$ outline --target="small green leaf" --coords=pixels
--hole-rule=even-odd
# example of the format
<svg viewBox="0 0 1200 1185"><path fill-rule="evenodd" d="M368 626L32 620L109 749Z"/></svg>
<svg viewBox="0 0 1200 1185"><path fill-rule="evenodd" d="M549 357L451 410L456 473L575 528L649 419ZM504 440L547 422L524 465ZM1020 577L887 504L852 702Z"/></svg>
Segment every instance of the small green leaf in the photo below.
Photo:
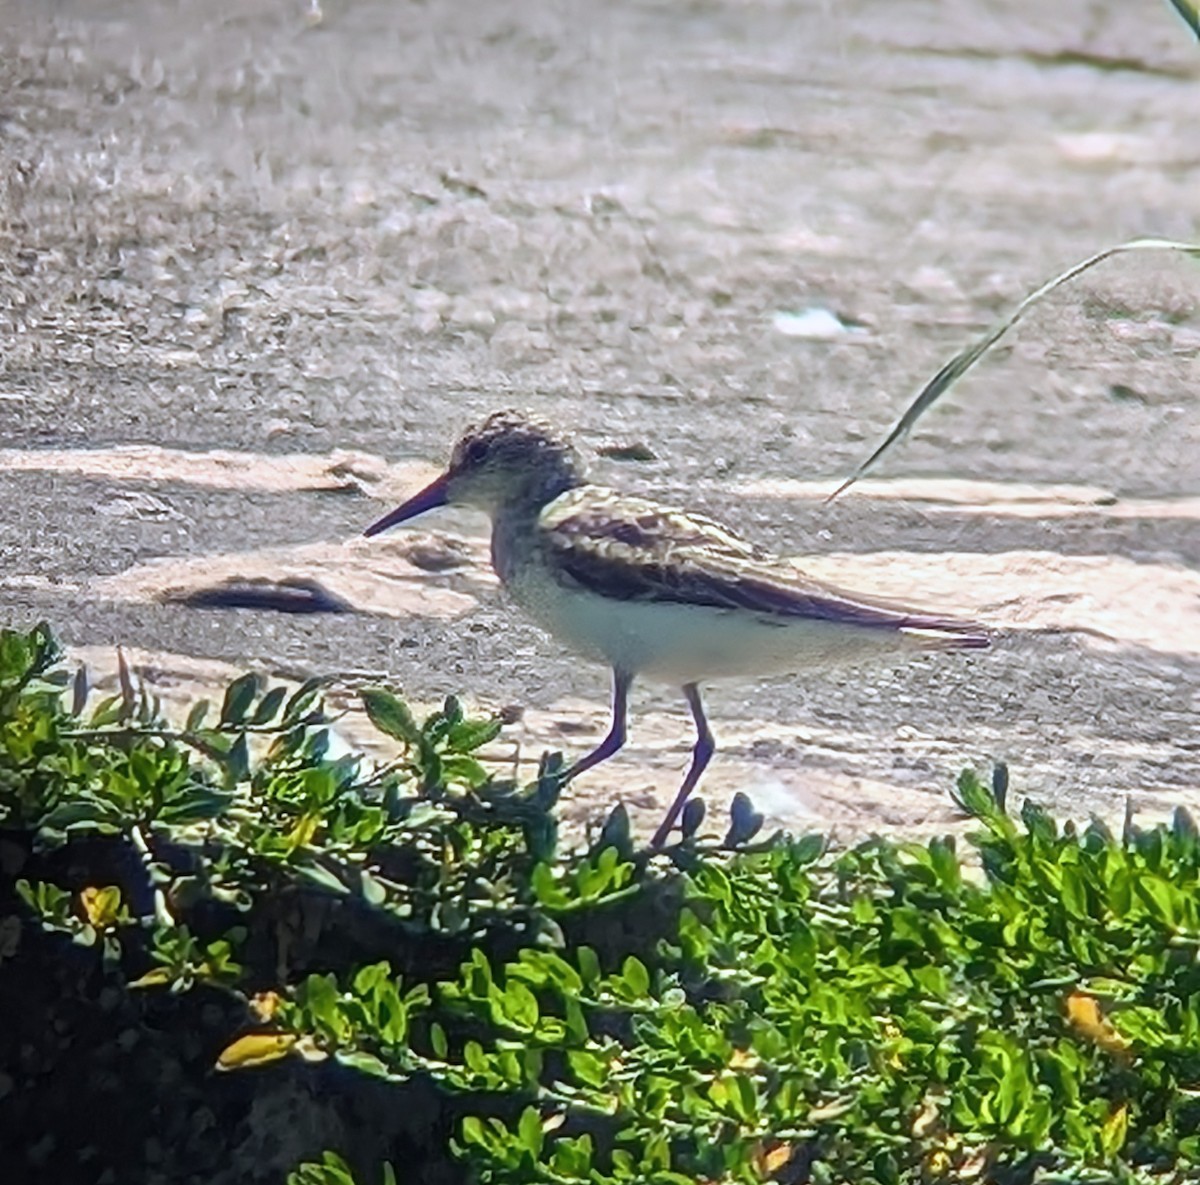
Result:
<svg viewBox="0 0 1200 1185"><path fill-rule="evenodd" d="M201 782L190 782L165 799L154 817L158 822L170 825L185 826L196 822L218 818L228 809L233 800L232 794Z"/></svg>
<svg viewBox="0 0 1200 1185"><path fill-rule="evenodd" d="M122 648L119 644L116 649L118 681L121 693L122 709L120 719L127 720L133 715L137 699L133 678Z"/></svg>
<svg viewBox="0 0 1200 1185"><path fill-rule="evenodd" d="M386 1043L393 1046L403 1045L407 1041L408 1027L408 1009L398 992L394 983L389 982L377 997L380 1033Z"/></svg>
<svg viewBox="0 0 1200 1185"><path fill-rule="evenodd" d="M531 1031L536 1027L539 1017L539 1009L536 997L525 984L515 981L508 984L504 991L502 999L502 1010L504 1018L514 1027L526 1031Z"/></svg>
<svg viewBox="0 0 1200 1185"><path fill-rule="evenodd" d="M449 783L463 784L472 789L476 789L484 785L489 780L489 774L482 764L472 757L461 755L449 755L441 758L441 775L439 780Z"/></svg>
<svg viewBox="0 0 1200 1185"><path fill-rule="evenodd" d="M387 898L387 888L369 872L364 870L361 874L361 889L364 900L369 904L376 907L382 906Z"/></svg>
<svg viewBox="0 0 1200 1185"><path fill-rule="evenodd" d="M471 1040L465 1043L463 1053L463 1060L467 1068L478 1074L483 1075L488 1073L490 1069L490 1062L478 1041Z"/></svg>
<svg viewBox="0 0 1200 1185"><path fill-rule="evenodd" d="M996 813L996 802L993 796L983 785L975 771L969 768L964 768L957 779L956 791L952 795L953 799L964 812L982 821L992 818Z"/></svg>
<svg viewBox="0 0 1200 1185"><path fill-rule="evenodd" d="M94 710L88 722L91 729L103 728L123 719L124 705L121 696L110 696L100 701Z"/></svg>
<svg viewBox="0 0 1200 1185"><path fill-rule="evenodd" d="M250 768L250 760L246 733L238 735L225 757L224 766L229 782L235 785L248 779Z"/></svg>
<svg viewBox="0 0 1200 1185"><path fill-rule="evenodd" d="M735 795L730 808L731 823L723 842L726 847L736 847L749 842L762 827L764 820L762 815L754 809L751 800L744 792L738 791Z"/></svg>
<svg viewBox="0 0 1200 1185"><path fill-rule="evenodd" d="M387 1064L374 1054L360 1050L339 1050L335 1055L335 1060L339 1063L370 1076L397 1081L403 1081L405 1076L394 1073Z"/></svg>
<svg viewBox="0 0 1200 1185"><path fill-rule="evenodd" d="M1078 868L1069 864L1062 864L1061 869L1061 886L1060 890L1063 907L1070 916L1082 920L1090 918L1089 904L1086 885Z"/></svg>
<svg viewBox="0 0 1200 1185"><path fill-rule="evenodd" d="M444 1028L437 1022L433 1022L430 1026L429 1034L431 1047L436 1058L444 1061L448 1055L448 1041Z"/></svg>
<svg viewBox="0 0 1200 1185"><path fill-rule="evenodd" d="M598 957L594 949L588 946L580 946L575 953L576 964L584 984L592 988L599 982L602 973Z"/></svg>
<svg viewBox="0 0 1200 1185"><path fill-rule="evenodd" d="M207 699L201 699L194 704L188 714L185 725L185 732L194 732L200 729L211 705Z"/></svg>
<svg viewBox="0 0 1200 1185"><path fill-rule="evenodd" d="M1053 843L1058 837L1058 830L1054 821L1042 806L1031 799L1026 799L1022 806L1021 818L1030 836L1040 843Z"/></svg>
<svg viewBox="0 0 1200 1185"><path fill-rule="evenodd" d="M89 684L87 666L81 663L76 671L73 682L72 701L70 711L72 716L77 717L81 716L85 707L89 692Z"/></svg>
<svg viewBox="0 0 1200 1185"><path fill-rule="evenodd" d="M695 838L703 822L706 812L706 804L704 798L694 797L687 801L684 807L681 818L681 834L685 840Z"/></svg>
<svg viewBox="0 0 1200 1185"><path fill-rule="evenodd" d="M464 1143L486 1148L490 1144L485 1134L484 1123L477 1115L467 1115L462 1122L462 1136Z"/></svg>
<svg viewBox="0 0 1200 1185"><path fill-rule="evenodd" d="M499 735L502 725L500 720L495 718L480 720L464 720L450 728L447 737L447 746L452 752L469 753L489 743Z"/></svg>
<svg viewBox="0 0 1200 1185"><path fill-rule="evenodd" d="M264 725L273 720L280 710L288 690L282 686L277 686L266 693L255 710L250 723L258 727Z"/></svg>
<svg viewBox="0 0 1200 1185"><path fill-rule="evenodd" d="M253 673L247 673L234 680L227 688L223 701L220 718L222 724L240 724L244 722L247 713L257 693L259 682L258 676Z"/></svg>
<svg viewBox="0 0 1200 1185"><path fill-rule="evenodd" d="M1009 786L1009 771L1006 763L998 762L993 765L991 787L993 800L999 812L1003 813L1006 811L1007 797Z"/></svg>
<svg viewBox="0 0 1200 1185"><path fill-rule="evenodd" d="M332 872L319 863L313 862L306 862L295 865L297 875L316 886L338 895L346 895L349 891L345 884Z"/></svg>
<svg viewBox="0 0 1200 1185"><path fill-rule="evenodd" d="M305 717L316 701L320 689L326 681L323 677L314 677L304 682L291 697L286 704L280 726L291 727L297 724Z"/></svg>
<svg viewBox="0 0 1200 1185"><path fill-rule="evenodd" d="M91 830L110 832L120 827L125 817L120 806L109 799L102 799L88 793L80 793L75 797L55 807L40 820L40 828L49 831L68 831L79 832Z"/></svg>
<svg viewBox="0 0 1200 1185"><path fill-rule="evenodd" d="M626 957L622 966L622 977L636 998L644 998L649 994L650 982L649 974L644 963L633 955Z"/></svg>
<svg viewBox="0 0 1200 1185"><path fill-rule="evenodd" d="M1189 810L1184 805L1177 805L1173 813L1171 827L1172 833L1176 839L1187 844L1195 844L1200 837L1195 819Z"/></svg>
<svg viewBox="0 0 1200 1185"><path fill-rule="evenodd" d="M1161 877L1144 873L1133 882L1134 893L1141 899L1151 914L1167 927L1176 927L1179 909L1179 891L1168 881Z"/></svg>
<svg viewBox="0 0 1200 1185"><path fill-rule="evenodd" d="M419 744L421 732L407 706L391 692L381 688L364 688L360 694L367 715L378 730L409 745Z"/></svg>
<svg viewBox="0 0 1200 1185"><path fill-rule="evenodd" d="M825 850L827 842L825 836L819 833L809 833L792 842L790 846L790 852L797 865L802 866L813 863L821 857Z"/></svg>
<svg viewBox="0 0 1200 1185"><path fill-rule="evenodd" d="M629 816L624 803L618 802L608 815L592 848L592 855L598 855L608 852L612 856L600 858L608 860L610 867L615 866L618 861L630 859L633 853Z"/></svg>
<svg viewBox="0 0 1200 1185"><path fill-rule="evenodd" d="M541 1117L538 1111L533 1107L526 1107L522 1113L518 1123L518 1132L521 1142L530 1153L535 1161L540 1158L544 1139Z"/></svg>

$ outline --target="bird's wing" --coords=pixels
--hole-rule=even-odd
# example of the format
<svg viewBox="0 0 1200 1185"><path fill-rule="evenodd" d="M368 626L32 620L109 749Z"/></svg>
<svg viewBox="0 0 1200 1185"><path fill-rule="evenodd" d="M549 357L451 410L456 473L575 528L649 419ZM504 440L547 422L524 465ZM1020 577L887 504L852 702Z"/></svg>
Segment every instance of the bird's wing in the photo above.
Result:
<svg viewBox="0 0 1200 1185"><path fill-rule="evenodd" d="M618 600L686 603L886 629L922 630L962 636L963 645L987 646L987 631L980 624L836 588L811 578L790 562L746 541L711 519L637 498L627 497L592 486L567 492L544 509L539 522L539 539L549 565L564 581Z"/></svg>

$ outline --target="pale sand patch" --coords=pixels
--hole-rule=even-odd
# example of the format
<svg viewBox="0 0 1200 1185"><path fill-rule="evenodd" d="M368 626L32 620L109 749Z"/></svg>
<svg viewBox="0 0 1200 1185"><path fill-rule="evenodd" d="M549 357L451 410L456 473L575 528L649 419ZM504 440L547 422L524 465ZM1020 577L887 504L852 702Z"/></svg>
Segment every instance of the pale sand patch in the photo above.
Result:
<svg viewBox="0 0 1200 1185"><path fill-rule="evenodd" d="M980 757L989 752L1015 752L1011 727L967 746L952 736L929 735L905 725L888 734L851 727L837 730L807 719L783 724L723 717L709 712L719 748L698 789L708 806L707 832L728 826L729 805L737 791L745 792L765 818L767 830L823 831L846 843L879 833L920 839L969 826L948 793L961 769L968 764L980 769ZM676 713L659 709L641 710L634 704L626 748L601 767L584 775L565 792L559 814L572 829L596 828L620 798L641 835L652 830L673 799L690 759L695 730L683 705ZM610 714L603 704L568 697L547 710L527 711L519 725L505 730L504 738L519 738L522 776L532 778L537 757L545 750L561 750L568 763L590 750L608 730ZM1178 786L1141 786L1133 797L1138 819L1147 823L1168 817L1178 804L1200 811L1200 790L1183 790ZM1083 751L1129 759L1168 759L1172 742L1133 744L1089 736L1063 757L1075 762ZM1119 830L1125 799L1101 787L1060 806L1060 815L1084 821L1094 812ZM771 754L756 755L756 748L772 741L780 746ZM1012 809L1019 810L1023 797L1018 786L1011 793Z"/></svg>
<svg viewBox="0 0 1200 1185"><path fill-rule="evenodd" d="M1200 573L1181 564L1141 563L1115 556L1069 556L1031 550L994 553L949 552L930 555L905 552L811 555L795 562L816 579L925 607L938 606L954 614L975 616L993 628L1063 630L1078 633L1085 642L1138 646L1173 655L1200 656Z"/></svg>
<svg viewBox="0 0 1200 1185"><path fill-rule="evenodd" d="M915 840L966 828L967 821L941 785L938 790L908 787L828 769L783 770L720 753L704 776L697 794L707 805L702 835L720 838L729 826L731 804L738 791L748 795L754 808L764 816L763 837L781 829L796 834L817 831L844 845L874 834L889 834ZM591 772L564 792L559 817L571 831L596 831L621 797L637 833L644 838L657 826L675 796L687 762L682 754L676 768L650 771L631 762Z"/></svg>
<svg viewBox="0 0 1200 1185"><path fill-rule="evenodd" d="M495 583L489 569L481 562L480 547L446 534L408 531L382 540L351 539L343 542L324 542L238 553L158 559L91 582L94 594L106 599L165 602L186 600L197 594L236 585L299 582L314 586L359 612L402 618L413 616L454 619L476 606L476 597L447 587L439 576L450 570L461 570L463 579L474 584Z"/></svg>
<svg viewBox="0 0 1200 1185"><path fill-rule="evenodd" d="M437 475L438 469L421 461L390 464L377 455L341 449L326 455L300 453L272 454L224 450L190 451L147 445L130 445L99 449L0 449L0 469L11 471L47 471L122 482L179 483L211 488L268 492L326 491L364 491L381 498L402 498Z"/></svg>
<svg viewBox="0 0 1200 1185"><path fill-rule="evenodd" d="M1110 519L1200 519L1200 497L1148 499L1124 499L1100 487L1066 484L1035 484L940 478L904 478L887 480L863 479L838 501L844 504L857 498L880 499L920 503L922 509L931 512L979 513L1027 518L1060 518L1085 514ZM746 496L824 502L836 487L836 482L805 481L780 478L766 478L736 485L735 491Z"/></svg>

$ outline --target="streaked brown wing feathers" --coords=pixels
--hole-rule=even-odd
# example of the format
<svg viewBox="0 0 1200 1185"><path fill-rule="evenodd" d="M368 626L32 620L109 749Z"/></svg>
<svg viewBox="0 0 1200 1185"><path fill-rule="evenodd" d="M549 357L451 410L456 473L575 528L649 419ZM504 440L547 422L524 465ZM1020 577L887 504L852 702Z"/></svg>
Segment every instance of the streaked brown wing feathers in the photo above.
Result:
<svg viewBox="0 0 1200 1185"><path fill-rule="evenodd" d="M743 540L711 520L639 500L618 497L596 498L594 494L586 501L568 496L551 506L542 523L542 539L553 567L570 580L615 599L699 604L778 616L809 618L877 628L908 629L979 636L978 645L986 645L986 631L977 623L932 613L821 584L787 562Z"/></svg>

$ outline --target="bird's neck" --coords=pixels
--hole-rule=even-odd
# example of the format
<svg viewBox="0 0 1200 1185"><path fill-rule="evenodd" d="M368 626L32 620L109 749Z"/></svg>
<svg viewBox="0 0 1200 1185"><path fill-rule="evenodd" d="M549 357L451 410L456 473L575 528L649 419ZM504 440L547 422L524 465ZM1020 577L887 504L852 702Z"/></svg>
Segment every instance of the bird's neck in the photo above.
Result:
<svg viewBox="0 0 1200 1185"><path fill-rule="evenodd" d="M491 542L491 557L494 570L503 584L510 584L531 556L535 537L537 520L543 505L527 503L511 503L497 509L493 516Z"/></svg>
<svg viewBox="0 0 1200 1185"><path fill-rule="evenodd" d="M492 510L491 556L494 569L502 583L510 583L534 555L537 545L537 523L545 507L567 491L585 483L575 479L552 483L546 483L536 489L526 489L518 496L507 498Z"/></svg>

